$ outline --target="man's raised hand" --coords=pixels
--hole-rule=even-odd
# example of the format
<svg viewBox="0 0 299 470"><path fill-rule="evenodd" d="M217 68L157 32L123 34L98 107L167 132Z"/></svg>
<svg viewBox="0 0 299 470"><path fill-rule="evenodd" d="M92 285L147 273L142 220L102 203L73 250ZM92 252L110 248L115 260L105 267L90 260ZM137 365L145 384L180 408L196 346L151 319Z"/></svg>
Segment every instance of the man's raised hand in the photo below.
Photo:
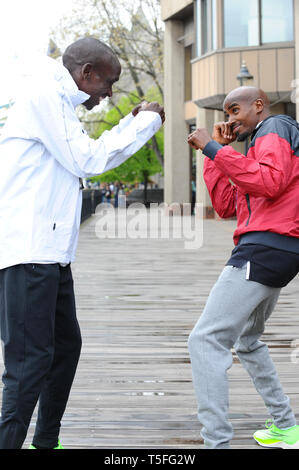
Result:
<svg viewBox="0 0 299 470"><path fill-rule="evenodd" d="M227 145L235 141L237 137L233 132L231 125L227 122L219 122L214 125L213 133L212 138L220 144L223 145Z"/></svg>
<svg viewBox="0 0 299 470"><path fill-rule="evenodd" d="M199 150L197 149L203 150L204 148L212 139L207 129L203 128L199 128L190 134L188 138L188 144L193 148L197 150Z"/></svg>
<svg viewBox="0 0 299 470"><path fill-rule="evenodd" d="M157 112L160 116L163 124L165 120L165 112L163 107L157 102L153 102L147 103L148 102L145 102L141 103L134 108L132 112L135 117L140 111L150 111Z"/></svg>

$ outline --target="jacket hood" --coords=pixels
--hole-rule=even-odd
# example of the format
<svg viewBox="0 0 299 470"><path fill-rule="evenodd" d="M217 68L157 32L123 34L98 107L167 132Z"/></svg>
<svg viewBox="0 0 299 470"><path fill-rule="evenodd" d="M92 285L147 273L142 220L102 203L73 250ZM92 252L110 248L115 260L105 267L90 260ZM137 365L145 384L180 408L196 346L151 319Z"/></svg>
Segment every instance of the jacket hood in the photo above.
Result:
<svg viewBox="0 0 299 470"><path fill-rule="evenodd" d="M279 114L281 115L272 115L265 119L264 122L268 120L269 119L277 119L285 121L294 126L298 129L299 129L299 123L291 117L287 115L283 115Z"/></svg>
<svg viewBox="0 0 299 470"><path fill-rule="evenodd" d="M299 129L299 123L288 115L271 115L264 119L259 126L256 127L251 136L251 142L253 141L256 135L262 128L266 122L273 119L286 122L287 123L297 129L295 130L298 131Z"/></svg>

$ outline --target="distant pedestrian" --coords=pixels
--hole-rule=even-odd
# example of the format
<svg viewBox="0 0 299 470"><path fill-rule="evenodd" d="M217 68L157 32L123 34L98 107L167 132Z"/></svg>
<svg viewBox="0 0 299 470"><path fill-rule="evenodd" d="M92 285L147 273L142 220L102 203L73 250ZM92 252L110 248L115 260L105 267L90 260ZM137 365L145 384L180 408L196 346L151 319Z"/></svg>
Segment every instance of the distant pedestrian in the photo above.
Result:
<svg viewBox="0 0 299 470"><path fill-rule="evenodd" d="M191 215L194 215L195 213L196 195L196 175L192 175L191 186Z"/></svg>
<svg viewBox="0 0 299 470"><path fill-rule="evenodd" d="M120 189L120 185L117 181L114 185L114 207L117 208L118 208L118 200Z"/></svg>
<svg viewBox="0 0 299 470"><path fill-rule="evenodd" d="M273 311L282 288L288 284L299 272L299 208L298 197L299 165L299 124L286 115L271 116L268 98L264 92L253 87L241 87L231 92L224 101L224 111L228 117L228 121L215 125L213 139L206 129L198 129L190 135L188 141L193 148L201 149L206 157L204 164L204 176L214 208L221 217L228 218L237 215L237 226L234 236L235 249L210 294L204 310L189 339L189 347L193 373L193 379L198 401L198 418L203 427L201 432L206 447L216 449L229 448L233 433L232 427L228 420L228 390L227 371L232 365L233 346L241 362L249 373L257 390L265 402L273 421L267 429L254 433L254 438L262 447L299 448L299 428L287 397L284 393L266 345L259 340L264 331L265 323ZM235 140L242 141L251 136L251 143L247 156L237 152L229 144Z"/></svg>
<svg viewBox="0 0 299 470"><path fill-rule="evenodd" d="M110 204L112 195L111 190L109 185L107 184L105 187L105 191L104 202Z"/></svg>

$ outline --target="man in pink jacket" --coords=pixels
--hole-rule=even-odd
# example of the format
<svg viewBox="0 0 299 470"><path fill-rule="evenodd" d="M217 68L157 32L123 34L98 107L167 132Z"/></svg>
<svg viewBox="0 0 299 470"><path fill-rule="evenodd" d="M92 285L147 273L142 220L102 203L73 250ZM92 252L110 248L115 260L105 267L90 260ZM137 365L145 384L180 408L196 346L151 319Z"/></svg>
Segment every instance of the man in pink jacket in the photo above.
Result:
<svg viewBox="0 0 299 470"><path fill-rule="evenodd" d="M257 390L265 402L273 421L271 426L264 430L255 432L253 437L262 447L299 448L299 430L288 398L284 393L266 345L260 341L266 321L273 311L282 288L288 284L299 272L299 131L297 122L285 115L271 116L269 99L264 92L253 87L242 87L232 91L226 98L223 107L228 118L227 122L215 124L213 136L205 129L198 129L189 136L188 141L193 148L201 149L206 157L204 164L204 178L215 210L223 218L237 216L237 227L234 234L235 247L228 262L211 292L203 312L189 338L189 348L192 366L194 384L198 401L198 417L203 427L201 433L207 448L229 448L233 433L232 427L228 420L228 394L227 371L232 365L231 347L234 347L240 360L250 375ZM247 155L239 154L229 144L236 140L243 141L251 136L251 142Z"/></svg>

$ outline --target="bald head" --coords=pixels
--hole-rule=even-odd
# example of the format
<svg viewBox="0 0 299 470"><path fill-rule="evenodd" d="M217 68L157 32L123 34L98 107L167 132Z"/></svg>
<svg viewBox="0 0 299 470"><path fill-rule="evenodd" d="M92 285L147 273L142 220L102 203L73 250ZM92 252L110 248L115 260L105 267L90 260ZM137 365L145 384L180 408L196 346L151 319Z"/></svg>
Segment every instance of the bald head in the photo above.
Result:
<svg viewBox="0 0 299 470"><path fill-rule="evenodd" d="M268 97L264 91L255 87L250 87L242 86L230 92L225 99L223 106L224 110L229 106L231 106L234 102L238 103L241 102L246 103L250 105L257 100L261 100L264 106L264 108L269 110L270 106L270 102Z"/></svg>
<svg viewBox="0 0 299 470"><path fill-rule="evenodd" d="M95 38L90 37L86 37L78 40L67 47L67 48L62 57L63 61L63 65L72 73L79 67L83 65L88 63L93 65L93 66L105 63L114 64L119 64L118 59L110 47L106 44L99 40Z"/></svg>

